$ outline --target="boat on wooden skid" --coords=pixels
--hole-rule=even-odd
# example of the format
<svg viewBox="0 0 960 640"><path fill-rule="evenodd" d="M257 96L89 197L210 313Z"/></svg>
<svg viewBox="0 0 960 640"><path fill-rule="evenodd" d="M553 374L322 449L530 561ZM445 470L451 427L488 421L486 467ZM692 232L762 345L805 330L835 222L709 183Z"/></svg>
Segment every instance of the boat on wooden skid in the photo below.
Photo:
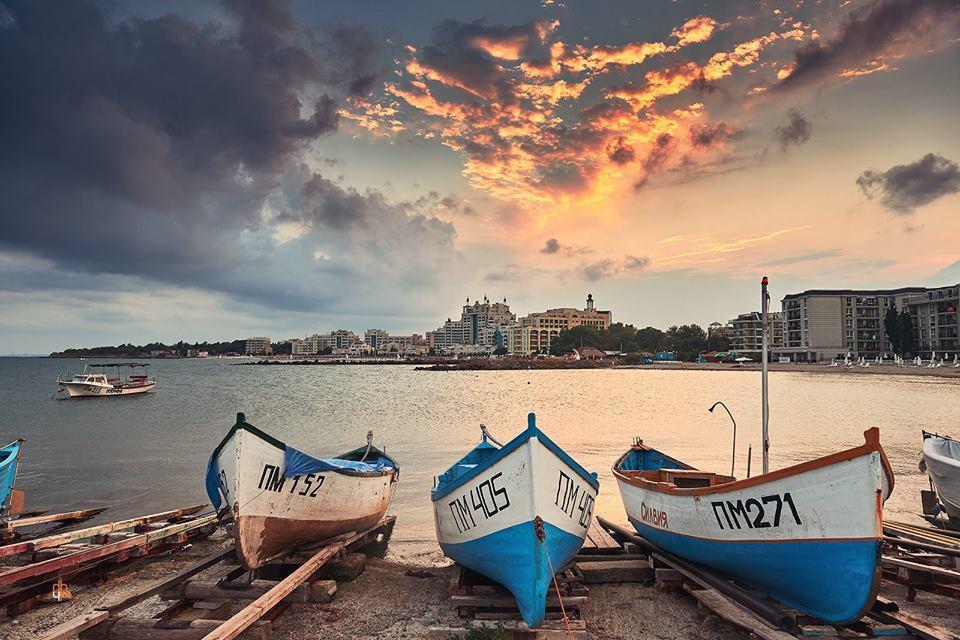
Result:
<svg viewBox="0 0 960 640"><path fill-rule="evenodd" d="M881 578L882 505L893 489L893 474L879 441L879 429L865 431L865 445L800 464L738 481L733 477L699 471L638 441L615 464L613 470L629 520L641 537L676 555L726 573L788 605L836 625L858 619L872 606Z"/></svg>
<svg viewBox="0 0 960 640"><path fill-rule="evenodd" d="M894 487L894 474L881 446L877 427L864 431L864 445L782 469L769 471L767 379L768 339L768 280L762 279L762 436L763 474L737 481L735 477L700 471L639 441L615 462L613 470L630 523L643 538L675 555L725 573L787 605L835 625L858 620L873 605L881 578L881 545L883 533L883 505Z"/></svg>
<svg viewBox="0 0 960 640"><path fill-rule="evenodd" d="M368 433L367 444L335 458L316 458L294 448L248 423L243 413L238 413L236 422L210 456L206 476L206 490L213 505L225 516L231 516L238 557L247 568L253 569L299 547L371 527L385 515L394 494L400 471L398 464L382 450L372 445L372 431Z"/></svg>
<svg viewBox="0 0 960 640"><path fill-rule="evenodd" d="M923 431L922 463L921 468L928 475L931 485L940 506L947 516L950 528L960 528L960 441L948 437Z"/></svg>
<svg viewBox="0 0 960 640"><path fill-rule="evenodd" d="M591 522L594 504L599 488L596 474L588 472L536 427L535 414L529 413L527 429L501 447L484 430L481 442L439 477L432 496L438 542L445 555L466 567L499 582L514 595L519 611L529 626L538 626L544 619L547 594L554 577L579 551Z"/></svg>
<svg viewBox="0 0 960 640"><path fill-rule="evenodd" d="M20 460L23 440L19 439L0 449L0 522L21 512L24 506L24 493L14 489Z"/></svg>

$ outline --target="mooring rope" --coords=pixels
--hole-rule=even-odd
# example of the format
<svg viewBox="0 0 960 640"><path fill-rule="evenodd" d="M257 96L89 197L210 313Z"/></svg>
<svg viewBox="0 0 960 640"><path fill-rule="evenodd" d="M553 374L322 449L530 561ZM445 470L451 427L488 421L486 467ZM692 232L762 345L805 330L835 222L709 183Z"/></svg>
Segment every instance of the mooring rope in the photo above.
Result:
<svg viewBox="0 0 960 640"><path fill-rule="evenodd" d="M539 541L544 544L544 548L552 578L555 590L557 594L560 607L568 638L574 639L561 594L549 550L545 543L546 535L542 518L536 516L534 521L535 527L535 534Z"/></svg>

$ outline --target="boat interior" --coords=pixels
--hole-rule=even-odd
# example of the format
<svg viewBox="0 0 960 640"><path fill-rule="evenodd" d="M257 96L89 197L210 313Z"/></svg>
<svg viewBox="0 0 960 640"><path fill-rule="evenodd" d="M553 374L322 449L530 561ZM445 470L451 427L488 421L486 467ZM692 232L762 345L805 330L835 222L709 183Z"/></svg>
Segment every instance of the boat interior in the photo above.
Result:
<svg viewBox="0 0 960 640"><path fill-rule="evenodd" d="M437 489L454 482L459 478L487 460L488 458L499 450L499 449L484 440L437 478Z"/></svg>
<svg viewBox="0 0 960 640"><path fill-rule="evenodd" d="M632 447L616 464L616 470L626 477L645 480L650 482L670 484L679 488L693 488L710 487L735 482L734 477L698 470L667 455L643 445L642 441Z"/></svg>

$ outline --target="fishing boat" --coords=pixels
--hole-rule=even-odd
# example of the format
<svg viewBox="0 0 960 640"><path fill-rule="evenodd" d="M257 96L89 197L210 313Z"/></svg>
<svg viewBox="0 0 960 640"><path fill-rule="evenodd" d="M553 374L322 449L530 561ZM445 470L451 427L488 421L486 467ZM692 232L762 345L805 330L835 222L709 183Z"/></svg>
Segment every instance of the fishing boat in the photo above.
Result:
<svg viewBox="0 0 960 640"><path fill-rule="evenodd" d="M152 391L156 385L156 378L146 375L146 368L150 364L131 362L120 362L104 364L86 364L82 373L66 377L58 376L58 391L66 391L70 397L104 397L130 395L146 393ZM116 375L111 376L95 370L109 368L117 368ZM121 371L128 367L132 373L126 377L122 377ZM142 373L135 373L138 369L142 369Z"/></svg>
<svg viewBox="0 0 960 640"><path fill-rule="evenodd" d="M19 439L0 449L0 522L11 516L21 512L24 505L24 497L23 492L14 489L20 459L23 440Z"/></svg>
<svg viewBox="0 0 960 640"><path fill-rule="evenodd" d="M599 487L596 474L588 472L536 427L535 414L529 413L527 429L501 447L481 425L482 441L439 477L432 492L437 538L443 553L463 566L499 582L514 595L519 610L529 627L538 626L544 619L547 593L555 576L579 551L590 524Z"/></svg>
<svg viewBox="0 0 960 640"><path fill-rule="evenodd" d="M248 423L243 413L238 413L236 422L212 453L208 465L205 482L208 495L214 507L226 518L231 518L238 556L247 568L254 569L277 557L302 546L373 526L383 517L392 499L400 472L398 464L383 451L372 445L373 431L368 433L366 445L334 458L316 458L300 451Z"/></svg>
<svg viewBox="0 0 960 640"><path fill-rule="evenodd" d="M960 528L960 441L948 437L930 433L923 431L922 468L927 474L938 502L948 517L951 528Z"/></svg>
<svg viewBox="0 0 960 640"><path fill-rule="evenodd" d="M835 625L859 619L874 603L881 576L882 509L894 486L894 475L879 440L879 429L866 430L863 445L783 469L769 471L768 405L766 400L767 336L764 330L762 402L763 436L763 473L746 479L702 471L645 444L639 439L612 467L628 517L635 530L651 543L682 558L718 570L794 608ZM765 329L768 299L764 277L762 305Z"/></svg>

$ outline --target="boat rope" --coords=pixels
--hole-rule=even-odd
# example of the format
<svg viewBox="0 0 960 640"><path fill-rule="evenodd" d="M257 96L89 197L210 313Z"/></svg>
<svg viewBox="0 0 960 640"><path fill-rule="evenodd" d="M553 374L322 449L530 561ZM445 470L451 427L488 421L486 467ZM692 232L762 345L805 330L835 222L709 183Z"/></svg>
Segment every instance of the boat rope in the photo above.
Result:
<svg viewBox="0 0 960 640"><path fill-rule="evenodd" d="M499 447L503 448L503 445L492 436L489 432L486 426L481 422L480 426L482 434L484 438L489 440Z"/></svg>
<svg viewBox="0 0 960 640"><path fill-rule="evenodd" d="M364 462L367 457L371 451L374 433L372 430L369 430L367 436L367 443L366 450L363 456L361 457L360 462Z"/></svg>
<svg viewBox="0 0 960 640"><path fill-rule="evenodd" d="M539 541L544 544L544 549L550 571L560 607L568 638L572 640L574 637L571 630L568 617L566 613L565 608L557 579L548 548L545 543L546 535L541 516L536 516L534 520L535 530L535 534Z"/></svg>

